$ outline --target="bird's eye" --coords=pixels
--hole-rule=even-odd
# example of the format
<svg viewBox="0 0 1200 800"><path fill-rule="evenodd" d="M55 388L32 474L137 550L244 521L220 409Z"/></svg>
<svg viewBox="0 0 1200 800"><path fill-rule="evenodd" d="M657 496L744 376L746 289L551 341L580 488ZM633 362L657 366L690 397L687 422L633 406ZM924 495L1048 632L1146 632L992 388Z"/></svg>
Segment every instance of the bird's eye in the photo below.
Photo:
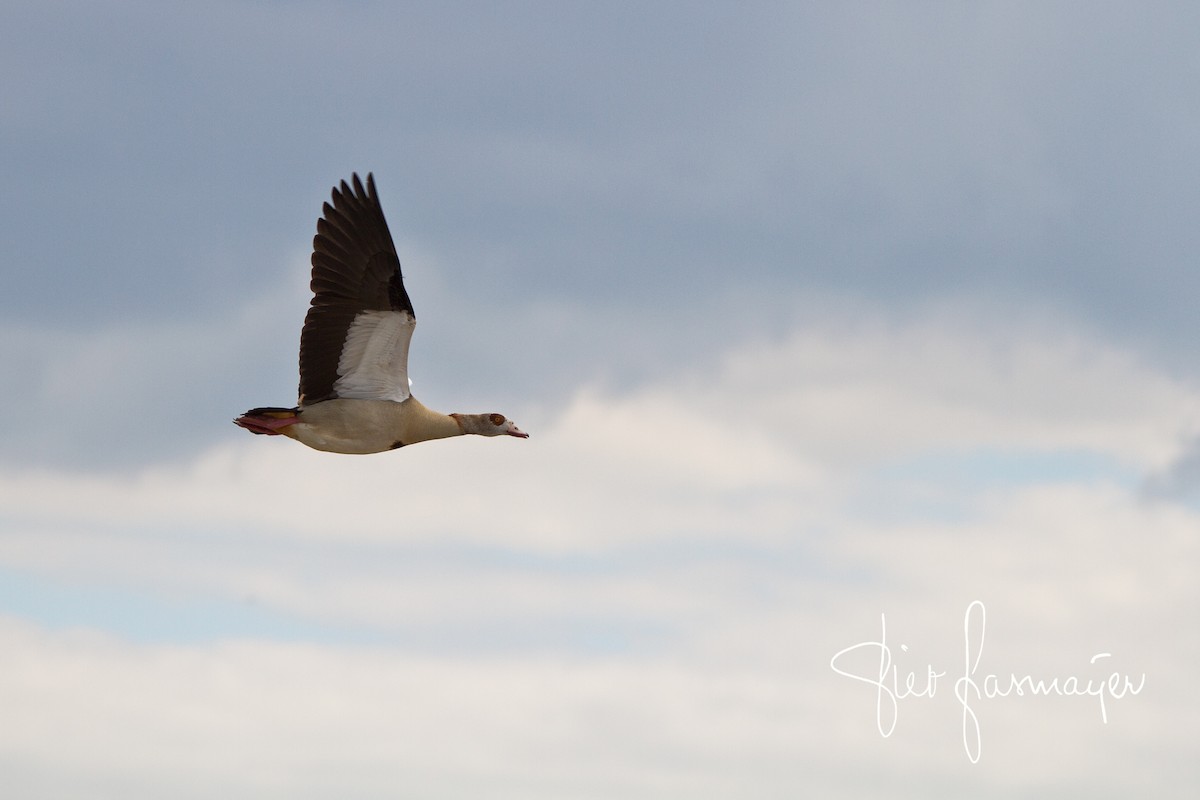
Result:
<svg viewBox="0 0 1200 800"><path fill-rule="evenodd" d="M502 415L497 413L489 414L489 418L493 425L500 426L506 422L506 418Z"/></svg>

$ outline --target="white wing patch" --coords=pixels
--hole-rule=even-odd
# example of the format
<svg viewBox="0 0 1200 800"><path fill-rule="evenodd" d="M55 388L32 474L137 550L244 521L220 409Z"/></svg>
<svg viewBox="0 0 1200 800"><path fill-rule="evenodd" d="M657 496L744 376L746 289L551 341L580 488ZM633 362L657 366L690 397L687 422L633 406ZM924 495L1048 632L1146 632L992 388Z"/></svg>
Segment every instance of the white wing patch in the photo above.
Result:
<svg viewBox="0 0 1200 800"><path fill-rule="evenodd" d="M387 311L374 310L360 312L349 327L338 365L338 377L333 388L339 398L374 399L402 402L410 396L407 362L410 341L416 323L414 317L406 311Z"/></svg>

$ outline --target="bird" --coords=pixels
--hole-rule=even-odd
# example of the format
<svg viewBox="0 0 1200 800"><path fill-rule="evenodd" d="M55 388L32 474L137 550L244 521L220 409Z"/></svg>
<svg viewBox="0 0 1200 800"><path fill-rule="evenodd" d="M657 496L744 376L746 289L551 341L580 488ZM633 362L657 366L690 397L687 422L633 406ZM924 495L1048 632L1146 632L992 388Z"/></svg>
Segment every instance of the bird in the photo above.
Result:
<svg viewBox="0 0 1200 800"><path fill-rule="evenodd" d="M332 189L332 204L325 201L313 241L311 287L313 294L301 334L299 395L296 407L257 407L249 410L232 421L255 434L286 436L319 451L349 454L368 454L389 451L420 442L468 434L525 438L529 436L501 413L445 414L429 409L412 396L407 364L411 338L417 321L404 283L400 262L376 190L373 175L368 172L365 188L357 173L352 173L351 185L344 180Z"/></svg>

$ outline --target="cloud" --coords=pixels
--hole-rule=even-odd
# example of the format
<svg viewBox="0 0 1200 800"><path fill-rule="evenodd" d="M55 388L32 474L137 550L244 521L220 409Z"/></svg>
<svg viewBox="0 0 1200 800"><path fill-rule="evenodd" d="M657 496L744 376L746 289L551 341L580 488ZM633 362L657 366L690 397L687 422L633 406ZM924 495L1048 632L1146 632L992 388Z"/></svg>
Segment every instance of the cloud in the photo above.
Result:
<svg viewBox="0 0 1200 800"><path fill-rule="evenodd" d="M528 442L458 439L376 457L340 457L308 451L288 441L240 436L186 461L108 475L43 469L6 470L0 482L10 529L0 546L5 565L36 574L243 599L304 619L426 635L439 624L479 628L471 619L536 619L561 627L574 618L615 619L633 631L671 631L682 622L719 614L724 592L705 599L704 585L728 579L734 596L753 589L775 560L779 579L841 580L857 571L884 577L908 549L941 555L907 564L903 586L949 587L946 562L1020 563L1013 532L1082 548L1098 524L1105 542L1121 541L1120 530L1161 529L1170 540L1188 514L1169 504L1132 505L1142 476L1172 462L1189 437L1194 392L1122 351L1068 334L1025 329L1006 341L983 326L933 318L907 324L801 328L775 342L746 342L620 394L598 387L582 390L562 408L523 421L535 434ZM1128 551L1097 584L1119 601L1138 571ZM727 561L741 566L721 578ZM1046 581L1062 565L1046 565Z"/></svg>
<svg viewBox="0 0 1200 800"><path fill-rule="evenodd" d="M1137 477L1171 463L1189 439L1195 391L1118 348L1074 333L1010 321L1001 333L980 319L933 313L920 319L856 325L813 320L775 338L740 341L620 391L598 384L526 419L530 441L450 440L377 457L338 457L306 451L293 442L241 436L211 447L193 459L121 473L7 469L0 476L7 531L0 541L0 565L24 575L84 588L102 606L107 585L141 594L150 606L204 598L309 624L309 635L276 637L230 623L228 636L139 636L135 622L112 616L108 633L8 619L0 629L6 659L0 687L11 721L1 739L15 787L109 785L134 798L186 784L199 796L317 796L350 786L366 797L401 783L446 796L495 795L727 796L745 789L783 795L817 783L832 797L875 792L901 775L960 794L988 783L1009 794L1073 775L1076 789L1115 796L1135 786L1181 786L1191 760L1179 745L1195 732L1172 706L1190 680L1195 510L1141 497ZM981 704L985 756L967 772L952 690L903 704L894 736L878 736L871 688L833 674L828 661L839 649L878 638L883 611L900 669L959 669L964 609L976 598L988 604L988 671L1046 675L1146 674L1151 691L1111 703L1105 726L1093 698L994 699ZM1045 453L1095 453L1097 466L1045 475ZM1007 453L1003 480L984 453ZM1100 651L1112 654L1103 671L1088 661ZM930 464L966 474L954 484ZM1154 771L1132 754L1155 750Z"/></svg>
<svg viewBox="0 0 1200 800"><path fill-rule="evenodd" d="M308 300L306 270L292 268L284 279L265 270L261 278L222 313L198 319L183 311L175 315L166 310L152 318L132 317L82 332L49 317L36 324L15 321L0 325L0 367L22 387L20 393L10 393L0 401L4 439L0 460L27 468L69 464L94 469L103 466L118 469L182 456L214 438L239 410L238 393L280 391L284 398L294 397L299 329ZM295 255L293 264L306 264L308 255Z"/></svg>
<svg viewBox="0 0 1200 800"><path fill-rule="evenodd" d="M6 646L19 645L23 664L39 667L38 678L7 660L1 689L10 721L0 739L14 761L7 783L12 791L75 793L101 784L129 796L143 796L178 783L180 796L319 797L346 790L361 796L386 796L400 786L432 796L596 796L619 792L640 796L713 791L713 786L776 785L775 778L754 775L767 747L774 763L800 730L791 714L805 709L772 686L756 685L753 674L704 673L677 665L586 664L554 658L449 662L367 650L340 652L311 647L232 642L213 649L129 649L99 637L49 637L10 622L0 632ZM60 762L69 753L73 769L49 772L42 767L48 755ZM786 782L795 786L803 777L797 768ZM744 694L751 705L729 702Z"/></svg>
<svg viewBox="0 0 1200 800"><path fill-rule="evenodd" d="M317 796L348 784L369 797L400 781L449 796L471 796L489 782L497 793L541 797L622 791L631 796L726 796L743 787L784 795L816 781L836 796L860 796L904 775L927 789L931 782L960 792L991 784L999 796L1070 778L1077 790L1115 797L1143 784L1166 793L1185 783L1193 723L1179 717L1174 699L1189 686L1189 610L1197 600L1187 565L1195 562L1194 514L1150 514L1129 498L1103 488L1061 493L1020 492L975 525L841 530L820 556L876 575L868 585L805 574L787 563L730 557L636 566L636 550L609 575L571 576L549 564L538 570L446 568L428 571L362 570L328 559L314 581L275 565L277 583L294 583L294 597L268 586L268 598L309 615L341 615L377 625L385 617L445 625L450 633L433 648L414 647L406 637L375 647L260 641L136 645L106 636L69 630L51 633L10 621L0 627L0 646L11 655L0 668L0 690L9 722L0 741L14 763L10 786L70 793L80 785L114 785L127 796L152 796L179 782L200 796ZM949 684L933 700L903 702L897 732L883 740L874 729L874 692L831 673L827 660L842 647L879 638L879 613L885 611L899 669L921 671L928 664L957 675L964 606L974 598L986 598L989 613L987 672L1105 678L1112 669L1147 677L1151 692L1109 704L1110 723L1102 724L1094 698L1027 698L979 702L985 745L980 765L967 768ZM582 628L590 617L652 619L670 626L651 639L657 643L597 654L558 644L499 649L484 629L521 621L540 628L547 614L561 614ZM1098 651L1114 654L1102 673L1087 664ZM1135 753L1156 750L1153 775Z"/></svg>
<svg viewBox="0 0 1200 800"><path fill-rule="evenodd" d="M750 340L681 363L658 379L616 394L600 386L580 390L561 407L510 411L536 433L528 443L452 440L391 456L357 459L313 453L284 440L232 438L190 461L107 476L9 468L5 478L14 513L149 525L184 516L196 523L252 522L285 535L346 539L507 538L553 548L570 529L573 547L693 531L780 526L767 515L755 520L753 504L729 502L755 494L818 507L863 470L919 457L998 451L1021 457L1062 451L1087 453L1139 473L1171 464L1194 433L1195 391L1123 350L1041 325L1008 330L932 314L925 319L891 323L800 325L777 341ZM57 501L66 485L78 504L65 508ZM172 424L147 407L145 424Z"/></svg>
<svg viewBox="0 0 1200 800"><path fill-rule="evenodd" d="M1146 477L1144 488L1149 496L1159 498L1195 499L1200 492L1200 437L1196 437L1186 444L1176 458L1162 469Z"/></svg>
<svg viewBox="0 0 1200 800"><path fill-rule="evenodd" d="M958 14L830 8L638 12L638 26L607 10L502 14L476 3L468 13L374 7L341 14L317 3L289 15L229 3L198 15L127 1L104 13L71 3L74 26L59 25L59 12L31 4L13 15L14 45L5 57L9 147L28 154L9 179L25 189L5 205L19 289L6 294L8 317L35 323L57 308L70 328L84 330L169 307L194 318L232 303L231 285L310 235L317 200L350 169L375 169L395 228L421 236L465 281L488 285L502 303L528 297L637 307L679 306L746 283L777 289L833 288L876 298L925 298L952 290L1052 300L1111 329L1152 341L1188 365L1185 343L1196 339L1188 256L1196 247L1186 215L1196 182L1188 132L1199 113L1186 80L1195 63L1186 8L1133 18L1115 7L1082 20L1065 9L1000 6ZM331 64L321 44L333 37L362 45ZM63 58L46 65L36 56L49 36L62 43Z"/></svg>
<svg viewBox="0 0 1200 800"><path fill-rule="evenodd" d="M423 797L1012 796L1055 790L1061 796L1184 795L1193 786L1196 520L1195 243L1195 12L996 5L951 12L852 6L602 8L309 6L288 11L232 3L184 13L135 0L106 7L26 4L7 17L0 139L14 153L0 207L8 247L0 362L8 390L0 402L0 760L7 790L24 796ZM307 295L304 244L330 183L354 170L375 170L421 319L413 370L418 396L435 409L501 411L534 433L529 442L448 441L371 458L339 458L234 430L230 416L294 397L296 336ZM1045 675L1147 674L1146 692L1111 704L1105 726L1091 697L996 698L980 704L984 759L966 764L952 691L903 701L893 737L876 733L873 687L832 673L831 654L887 630L899 670L959 669L964 608L975 598L987 602L987 670ZM328 41L357 43L331 58Z"/></svg>

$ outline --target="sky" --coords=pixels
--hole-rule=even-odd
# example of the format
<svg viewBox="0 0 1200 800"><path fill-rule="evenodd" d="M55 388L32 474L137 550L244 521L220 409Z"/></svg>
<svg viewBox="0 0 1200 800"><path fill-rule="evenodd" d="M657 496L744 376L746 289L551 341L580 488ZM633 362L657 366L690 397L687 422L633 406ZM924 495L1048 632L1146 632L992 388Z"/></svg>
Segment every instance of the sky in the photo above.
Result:
<svg viewBox="0 0 1200 800"><path fill-rule="evenodd" d="M1200 270L1200 186L1199 11L1190 3L685 3L45 2L8 2L0 35L0 275L0 670L0 775L20 798L723 798L1192 797L1197 785L1200 522ZM503 412L532 438L452 439L372 456L334 456L230 425L248 407L293 404L314 223L332 187L353 172L374 174L419 321L409 361L414 394L439 411Z"/></svg>

